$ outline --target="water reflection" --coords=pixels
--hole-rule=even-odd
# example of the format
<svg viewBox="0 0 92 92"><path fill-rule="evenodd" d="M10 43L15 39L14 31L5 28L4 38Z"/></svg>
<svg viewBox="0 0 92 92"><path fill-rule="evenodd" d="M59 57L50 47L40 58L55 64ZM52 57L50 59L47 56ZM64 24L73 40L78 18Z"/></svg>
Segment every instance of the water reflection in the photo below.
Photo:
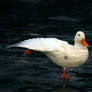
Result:
<svg viewBox="0 0 92 92"><path fill-rule="evenodd" d="M81 92L79 90L68 87L63 87L65 88L61 87L63 88L58 88L53 91L54 92Z"/></svg>
<svg viewBox="0 0 92 92"><path fill-rule="evenodd" d="M62 82L62 87L57 88L52 92L81 92L79 90L75 89L74 89L71 87L67 87L67 81L68 83L67 79L63 79Z"/></svg>

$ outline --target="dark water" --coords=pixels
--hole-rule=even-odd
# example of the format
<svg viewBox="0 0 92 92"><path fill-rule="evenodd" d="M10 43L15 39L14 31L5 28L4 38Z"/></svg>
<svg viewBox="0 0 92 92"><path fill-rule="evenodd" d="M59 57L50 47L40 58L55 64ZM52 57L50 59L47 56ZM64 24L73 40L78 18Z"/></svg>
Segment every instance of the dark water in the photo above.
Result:
<svg viewBox="0 0 92 92"><path fill-rule="evenodd" d="M92 5L91 0L88 1L84 0L48 0L50 1L44 0L18 0L15 4L15 0L6 1L8 2L1 1L0 12L1 10L0 19L0 92L92 92L92 52L91 54L92 49L90 47L89 49L90 55L87 63L79 67L70 69L67 69L67 74L68 74L74 77L73 78L64 82L61 77L62 72L62 68L58 66L53 63L42 53L33 51L31 55L23 55L23 54L26 49L20 48L13 48L7 49L6 47L12 44L23 40L26 39L38 37L55 37L63 40L67 40L69 43L73 44L73 38L77 30L81 30L85 32L86 34L87 41L90 45L91 47L92 43Z"/></svg>

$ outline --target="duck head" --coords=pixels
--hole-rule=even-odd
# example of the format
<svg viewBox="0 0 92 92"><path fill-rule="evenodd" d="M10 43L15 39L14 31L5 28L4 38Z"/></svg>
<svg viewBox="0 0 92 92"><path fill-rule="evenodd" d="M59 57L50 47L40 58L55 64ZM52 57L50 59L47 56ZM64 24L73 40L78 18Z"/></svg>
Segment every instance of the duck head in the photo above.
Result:
<svg viewBox="0 0 92 92"><path fill-rule="evenodd" d="M74 40L76 45L77 44L82 45L86 47L89 47L87 42L86 41L85 37L85 33L81 31L78 31L76 34Z"/></svg>

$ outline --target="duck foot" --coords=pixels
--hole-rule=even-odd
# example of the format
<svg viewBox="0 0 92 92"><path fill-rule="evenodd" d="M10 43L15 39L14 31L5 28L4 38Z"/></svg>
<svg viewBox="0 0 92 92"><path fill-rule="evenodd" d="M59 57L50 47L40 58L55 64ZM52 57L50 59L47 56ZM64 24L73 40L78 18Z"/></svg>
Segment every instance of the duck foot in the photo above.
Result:
<svg viewBox="0 0 92 92"><path fill-rule="evenodd" d="M64 71L62 75L62 79L70 79L71 77L72 76L67 76L66 73L66 69L64 67Z"/></svg>
<svg viewBox="0 0 92 92"><path fill-rule="evenodd" d="M71 79L71 76L67 76L65 75L66 76L62 75L62 78L65 79Z"/></svg>
<svg viewBox="0 0 92 92"><path fill-rule="evenodd" d="M29 49L25 51L24 54L24 55L28 55L32 53L32 51L33 50Z"/></svg>

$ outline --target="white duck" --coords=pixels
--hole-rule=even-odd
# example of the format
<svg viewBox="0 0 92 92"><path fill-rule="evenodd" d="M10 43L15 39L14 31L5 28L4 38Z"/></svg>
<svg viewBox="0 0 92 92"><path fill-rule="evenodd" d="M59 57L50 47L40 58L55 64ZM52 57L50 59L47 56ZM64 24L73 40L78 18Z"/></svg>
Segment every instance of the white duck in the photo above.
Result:
<svg viewBox="0 0 92 92"><path fill-rule="evenodd" d="M17 44L15 44L8 47L21 47L29 49L23 54L30 54L32 50L42 51L43 52L55 63L60 66L64 68L64 73L63 71L62 77L63 79L67 78L71 78L70 76L66 76L66 68L72 67L76 67L83 64L87 61L88 57L88 48L87 50L88 45L85 39L85 35L84 32L80 31L78 31L75 36L74 41L74 45L70 45L68 42L64 41L54 38L36 38L25 40Z"/></svg>

